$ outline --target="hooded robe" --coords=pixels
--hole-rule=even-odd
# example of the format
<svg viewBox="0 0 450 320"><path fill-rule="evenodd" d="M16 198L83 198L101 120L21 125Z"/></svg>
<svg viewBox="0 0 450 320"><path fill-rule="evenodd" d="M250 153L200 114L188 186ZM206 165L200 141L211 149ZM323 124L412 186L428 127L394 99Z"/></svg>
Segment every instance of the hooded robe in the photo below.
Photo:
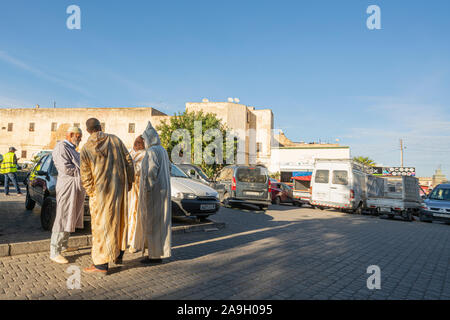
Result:
<svg viewBox="0 0 450 320"><path fill-rule="evenodd" d="M130 152L134 165L135 177L133 185L131 190L128 195L129 210L128 213L128 243L130 246L130 248L137 250L137 248L143 248L143 237L144 237L142 225L141 223L137 223L138 221L139 205L139 191L141 167L142 161L145 155L145 150L140 150L136 151L132 149Z"/></svg>
<svg viewBox="0 0 450 320"><path fill-rule="evenodd" d="M54 164L58 172L58 177L56 185L56 215L53 227L51 232L75 232L76 228L83 229L83 224L84 208L85 192L81 184L80 171L80 155L76 150L74 146L65 141L59 141L55 147L52 153Z"/></svg>
<svg viewBox="0 0 450 320"><path fill-rule="evenodd" d="M147 241L149 258L154 259L159 259L171 257L171 199L170 168L171 164L167 152L161 145L159 137L156 131L149 122L147 127L143 135L146 149L144 158L141 165L140 188L140 211L141 209L140 219L144 229L144 235Z"/></svg>
<svg viewBox="0 0 450 320"><path fill-rule="evenodd" d="M98 265L113 262L119 255L121 250L126 250L127 230L128 192L131 188L134 178L134 169L132 159L122 141L114 135L104 133L100 131L92 134L81 150L81 175L82 183L89 197L89 204L91 217L92 237L92 256L94 264Z"/></svg>

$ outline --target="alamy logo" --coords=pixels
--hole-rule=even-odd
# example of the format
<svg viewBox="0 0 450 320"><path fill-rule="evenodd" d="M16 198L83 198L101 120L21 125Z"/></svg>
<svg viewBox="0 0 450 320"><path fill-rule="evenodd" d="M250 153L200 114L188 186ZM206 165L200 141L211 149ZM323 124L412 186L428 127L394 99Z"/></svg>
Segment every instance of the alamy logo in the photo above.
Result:
<svg viewBox="0 0 450 320"><path fill-rule="evenodd" d="M379 289L377 290L381 289L381 270L379 266L375 265L372 265L367 268L367 272L368 274L372 274L367 280L367 288L370 290Z"/></svg>
<svg viewBox="0 0 450 320"><path fill-rule="evenodd" d="M368 18L366 22L367 27L370 31L375 29L380 30L381 28L381 10L379 6L375 5L370 5L367 9L367 14L372 14Z"/></svg>
<svg viewBox="0 0 450 320"><path fill-rule="evenodd" d="M67 7L66 13L71 15L67 18L66 24L68 29L71 30L75 30L73 29L80 30L81 28L81 10L79 6L75 5L71 5Z"/></svg>
<svg viewBox="0 0 450 320"><path fill-rule="evenodd" d="M71 290L77 289L81 289L81 271L79 267L74 265L70 265L66 270L66 274L67 273L71 274L67 280L66 283L68 289Z"/></svg>

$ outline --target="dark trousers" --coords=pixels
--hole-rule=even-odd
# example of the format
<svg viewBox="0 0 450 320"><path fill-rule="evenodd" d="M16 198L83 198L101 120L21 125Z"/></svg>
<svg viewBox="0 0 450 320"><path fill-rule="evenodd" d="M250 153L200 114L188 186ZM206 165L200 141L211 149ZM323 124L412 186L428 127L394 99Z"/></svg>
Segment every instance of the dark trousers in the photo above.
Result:
<svg viewBox="0 0 450 320"><path fill-rule="evenodd" d="M99 265L94 265L97 269L102 270L108 270L109 266L109 264L107 263ZM120 251L120 253L118 257L119 258L123 258L123 256L125 252L126 251Z"/></svg>
<svg viewBox="0 0 450 320"><path fill-rule="evenodd" d="M17 182L17 174L15 173L6 173L4 174L5 178L5 193L6 195L9 194L9 181L10 179L19 195L21 192Z"/></svg>

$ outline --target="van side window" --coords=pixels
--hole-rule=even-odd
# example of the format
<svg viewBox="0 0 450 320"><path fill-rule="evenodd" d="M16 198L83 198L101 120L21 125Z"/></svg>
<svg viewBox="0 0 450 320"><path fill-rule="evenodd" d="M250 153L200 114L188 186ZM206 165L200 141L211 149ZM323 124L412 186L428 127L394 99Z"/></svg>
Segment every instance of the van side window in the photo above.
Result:
<svg viewBox="0 0 450 320"><path fill-rule="evenodd" d="M333 172L333 178L332 182L333 184L342 185L348 185L348 172L343 170L336 170L334 171Z"/></svg>
<svg viewBox="0 0 450 320"><path fill-rule="evenodd" d="M315 179L315 183L328 183L329 181L329 170L317 170L316 173Z"/></svg>

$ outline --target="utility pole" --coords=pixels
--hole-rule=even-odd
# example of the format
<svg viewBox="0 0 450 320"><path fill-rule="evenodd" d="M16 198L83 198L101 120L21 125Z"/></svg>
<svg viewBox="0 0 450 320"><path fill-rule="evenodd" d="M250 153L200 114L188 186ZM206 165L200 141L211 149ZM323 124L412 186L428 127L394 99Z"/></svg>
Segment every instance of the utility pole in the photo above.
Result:
<svg viewBox="0 0 450 320"><path fill-rule="evenodd" d="M404 150L403 145L403 141L404 140L400 139L400 143L401 159L401 166L403 169L404 165L404 156L403 152Z"/></svg>

